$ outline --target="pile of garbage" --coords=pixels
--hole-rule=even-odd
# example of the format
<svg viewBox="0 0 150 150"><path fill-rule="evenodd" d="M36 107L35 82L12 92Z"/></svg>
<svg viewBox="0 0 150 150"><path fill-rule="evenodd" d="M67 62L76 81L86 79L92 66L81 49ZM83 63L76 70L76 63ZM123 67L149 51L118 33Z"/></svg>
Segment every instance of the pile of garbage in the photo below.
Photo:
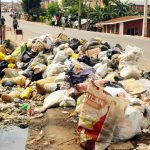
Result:
<svg viewBox="0 0 150 150"><path fill-rule="evenodd" d="M145 72L139 69L138 62L143 53L141 49L137 47L128 46L124 49L118 44L112 47L105 41L100 38L94 38L88 41L82 39L80 40L75 38L71 39L65 35L61 34L57 37L53 37L50 35L45 35L31 39L26 43L22 44L12 52L8 53L5 49L0 50L1 87L0 118L1 119L0 126L12 125L13 124L18 125L21 127L26 127L29 121L29 117L39 116L49 108L56 107L74 107L75 109L73 116L78 116L78 123L77 127L78 139L81 145L85 148L90 150L97 149L106 149L112 141L115 142L130 139L143 131L149 132L150 118L150 107L149 103L150 99L150 72Z"/></svg>

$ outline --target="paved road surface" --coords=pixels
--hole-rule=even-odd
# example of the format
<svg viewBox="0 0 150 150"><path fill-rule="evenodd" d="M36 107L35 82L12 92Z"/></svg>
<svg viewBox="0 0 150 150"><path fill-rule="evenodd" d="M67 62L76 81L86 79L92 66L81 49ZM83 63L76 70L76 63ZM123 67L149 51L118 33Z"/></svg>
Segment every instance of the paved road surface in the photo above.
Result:
<svg viewBox="0 0 150 150"><path fill-rule="evenodd" d="M28 129L21 129L17 127L10 127L12 128L4 129L0 129L0 150L25 150L26 141L27 137Z"/></svg>
<svg viewBox="0 0 150 150"><path fill-rule="evenodd" d="M54 27L39 23L31 22L29 22L21 20L20 22L19 20L19 28L23 29L24 37L25 42L27 39L31 38L45 34L50 34L56 36L60 33L64 33L71 37L82 38L87 39L87 40L94 37L100 37L107 41L113 46L117 43L121 44L124 48L128 45L128 44L132 46L137 46L143 49L144 53L140 61L142 66L147 69L150 70L150 67L147 65L150 64L150 38L137 37L129 36L124 36L109 34L102 33L96 32L83 31L83 30L80 31L76 29L72 29L66 28L65 30L61 30L63 29L59 27ZM8 26L12 26L12 18L10 18L8 14L5 14L6 21L6 25ZM21 37L18 37L16 41L20 43ZM15 37L11 35L12 38L15 39Z"/></svg>

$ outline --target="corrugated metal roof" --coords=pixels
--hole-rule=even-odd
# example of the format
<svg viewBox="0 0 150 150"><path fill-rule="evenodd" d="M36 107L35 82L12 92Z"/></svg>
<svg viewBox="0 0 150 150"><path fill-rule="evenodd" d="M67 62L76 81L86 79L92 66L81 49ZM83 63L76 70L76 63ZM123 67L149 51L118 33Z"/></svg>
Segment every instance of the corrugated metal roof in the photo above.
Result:
<svg viewBox="0 0 150 150"><path fill-rule="evenodd" d="M137 5L144 5L144 0L129 0L129 2L134 4ZM150 0L148 0L148 5L150 5Z"/></svg>
<svg viewBox="0 0 150 150"><path fill-rule="evenodd" d="M143 19L143 16L125 16L127 17L122 17L113 19L106 21L95 24L95 26L99 26L103 25L114 24L125 22L133 21L136 20ZM147 18L150 19L150 17Z"/></svg>

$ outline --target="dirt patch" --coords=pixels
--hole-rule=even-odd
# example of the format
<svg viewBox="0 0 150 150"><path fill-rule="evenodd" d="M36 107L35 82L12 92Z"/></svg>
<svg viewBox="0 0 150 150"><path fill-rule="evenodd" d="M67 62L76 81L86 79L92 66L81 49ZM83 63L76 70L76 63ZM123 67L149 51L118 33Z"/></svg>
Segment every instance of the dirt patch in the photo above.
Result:
<svg viewBox="0 0 150 150"><path fill-rule="evenodd" d="M42 119L37 119L31 120L29 128L29 134L26 148L28 149L26 150L51 150L49 149L56 150L82 150L82 149L78 143L77 145L76 138L77 136L75 131L76 125L69 117L68 119L69 114L74 110L68 108L62 109L64 108L55 108L47 110L47 111ZM43 132L43 137L38 141L31 143L33 144L28 144L31 140L36 139L41 136L40 135L39 132Z"/></svg>

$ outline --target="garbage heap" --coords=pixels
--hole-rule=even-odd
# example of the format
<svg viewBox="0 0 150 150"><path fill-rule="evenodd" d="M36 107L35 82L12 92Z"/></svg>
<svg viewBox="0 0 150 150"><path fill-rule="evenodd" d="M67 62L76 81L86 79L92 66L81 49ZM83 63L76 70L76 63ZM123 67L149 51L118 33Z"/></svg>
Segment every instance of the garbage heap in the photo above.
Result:
<svg viewBox="0 0 150 150"><path fill-rule="evenodd" d="M0 49L1 90L0 117L1 121L0 124L2 128L9 125L17 125L24 128L28 126L29 118L30 116L35 117L45 112L48 108L57 107L74 107L75 109L73 116L78 116L78 123L77 127L78 139L81 145L87 149L91 150L94 149L106 149L112 141L116 142L124 140L130 139L143 131L148 131L150 120L150 107L149 103L150 97L150 72L145 72L140 70L137 63L143 53L141 49L137 47L128 46L124 49L118 44L112 47L105 41L100 38L94 38L88 41L82 39L80 40L75 38L71 39L65 35L61 34L57 37L53 37L50 35L45 35L31 39L27 43L23 43L12 52L8 52L4 47Z"/></svg>

